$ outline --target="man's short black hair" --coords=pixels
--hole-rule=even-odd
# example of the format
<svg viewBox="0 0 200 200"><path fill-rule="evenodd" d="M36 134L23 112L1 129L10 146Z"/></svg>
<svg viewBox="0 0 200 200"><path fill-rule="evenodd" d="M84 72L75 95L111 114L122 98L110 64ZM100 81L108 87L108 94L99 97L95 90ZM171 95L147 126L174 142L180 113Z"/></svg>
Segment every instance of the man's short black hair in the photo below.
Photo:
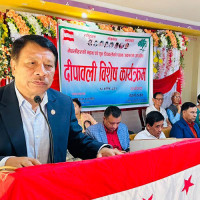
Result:
<svg viewBox="0 0 200 200"><path fill-rule="evenodd" d="M107 118L111 115L116 118L120 117L121 115L121 110L116 106L109 106L109 108L108 106L104 112L104 117Z"/></svg>
<svg viewBox="0 0 200 200"><path fill-rule="evenodd" d="M163 95L163 93L161 92L157 92L153 94L153 98L156 99L156 96L160 94Z"/></svg>
<svg viewBox="0 0 200 200"><path fill-rule="evenodd" d="M58 55L57 50L53 43L48 39L42 36L38 35L25 35L19 38L14 41L11 53L11 58L15 60L17 60L19 58L20 52L25 46L27 43L32 42L37 44L44 48L46 48L52 52L54 54L55 58L55 68L57 65Z"/></svg>
<svg viewBox="0 0 200 200"><path fill-rule="evenodd" d="M164 117L160 112L156 111L152 111L148 113L146 117L146 124L150 124L148 125L153 126L155 122L158 122L163 120L164 122Z"/></svg>
<svg viewBox="0 0 200 200"><path fill-rule="evenodd" d="M74 102L80 107L81 107L81 102L77 99L79 98L74 98L73 101Z"/></svg>
<svg viewBox="0 0 200 200"><path fill-rule="evenodd" d="M185 102L181 107L181 114L184 110L188 110L190 108L196 107L196 105L194 103L190 102Z"/></svg>

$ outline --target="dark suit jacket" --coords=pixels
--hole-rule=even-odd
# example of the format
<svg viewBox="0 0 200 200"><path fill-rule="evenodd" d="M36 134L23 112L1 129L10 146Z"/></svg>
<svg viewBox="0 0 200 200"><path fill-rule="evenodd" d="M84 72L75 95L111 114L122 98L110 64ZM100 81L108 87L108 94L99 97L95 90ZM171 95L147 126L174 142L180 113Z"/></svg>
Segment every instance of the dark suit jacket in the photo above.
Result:
<svg viewBox="0 0 200 200"><path fill-rule="evenodd" d="M185 120L181 117L181 119L175 123L172 127L170 134L170 137L183 138L195 138L193 134ZM195 122L194 128L196 131L198 138L200 138L200 130L197 124Z"/></svg>
<svg viewBox="0 0 200 200"><path fill-rule="evenodd" d="M64 162L66 159L66 152L68 147L71 154L76 157L79 157L83 159L95 158L99 149L103 143L100 143L83 134L82 129L78 124L77 120L75 116L74 107L71 98L59 92L52 89L47 90L48 97L47 110L48 119L52 130L53 135L54 151L54 162ZM27 156L26 144L22 122L19 106L14 87L14 81L12 83L4 87L0 87L0 160L6 156ZM52 109L56 111L54 115L50 114Z"/></svg>

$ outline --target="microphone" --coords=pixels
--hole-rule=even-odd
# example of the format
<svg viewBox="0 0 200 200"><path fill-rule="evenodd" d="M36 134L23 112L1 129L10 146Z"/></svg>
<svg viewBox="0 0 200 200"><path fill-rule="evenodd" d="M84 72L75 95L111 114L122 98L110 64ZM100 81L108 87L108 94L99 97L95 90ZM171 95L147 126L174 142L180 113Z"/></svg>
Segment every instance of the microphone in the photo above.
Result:
<svg viewBox="0 0 200 200"><path fill-rule="evenodd" d="M42 101L40 96L35 96L34 99L35 103L36 103L40 104Z"/></svg>
<svg viewBox="0 0 200 200"><path fill-rule="evenodd" d="M50 163L54 163L54 151L53 140L53 136L51 128L48 120L41 107L41 103L42 101L40 96L35 96L34 99L35 103L39 104L39 107L41 112L44 117L49 129L49 133L50 145Z"/></svg>

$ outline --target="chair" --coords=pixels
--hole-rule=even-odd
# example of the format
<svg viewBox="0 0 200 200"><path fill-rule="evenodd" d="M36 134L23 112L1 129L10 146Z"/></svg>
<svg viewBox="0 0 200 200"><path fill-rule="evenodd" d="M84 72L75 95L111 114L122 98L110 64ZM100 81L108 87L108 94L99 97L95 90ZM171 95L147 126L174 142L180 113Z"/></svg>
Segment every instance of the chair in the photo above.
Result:
<svg viewBox="0 0 200 200"><path fill-rule="evenodd" d="M144 109L142 109L142 117L144 124L144 128L146 125L146 108Z"/></svg>
<svg viewBox="0 0 200 200"><path fill-rule="evenodd" d="M166 137L167 138L171 137L170 136L170 134L171 128L167 128L167 129L162 130Z"/></svg>
<svg viewBox="0 0 200 200"><path fill-rule="evenodd" d="M135 132L134 134L130 134L129 136L130 140L134 140L134 138L137 134Z"/></svg>
<svg viewBox="0 0 200 200"><path fill-rule="evenodd" d="M96 111L92 112L92 117L99 123L103 122L104 111Z"/></svg>
<svg viewBox="0 0 200 200"><path fill-rule="evenodd" d="M128 111L123 111L122 114L122 122L128 126L128 130L132 130L135 133L137 133L141 131L142 130L142 126L140 118L138 111L139 110L130 110Z"/></svg>

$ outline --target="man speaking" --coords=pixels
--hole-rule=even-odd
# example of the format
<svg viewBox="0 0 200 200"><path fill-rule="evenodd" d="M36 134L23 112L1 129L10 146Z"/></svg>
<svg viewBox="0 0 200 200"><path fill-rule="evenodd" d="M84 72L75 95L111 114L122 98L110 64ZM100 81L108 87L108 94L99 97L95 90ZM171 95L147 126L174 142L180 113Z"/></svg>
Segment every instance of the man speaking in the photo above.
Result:
<svg viewBox="0 0 200 200"><path fill-rule="evenodd" d="M14 42L11 57L11 61L12 73L15 79L12 83L4 87L0 88L0 166L8 165L13 166L18 168L52 162L52 163L63 162L66 160L67 148L73 156L84 159L121 154L118 150L114 149L108 148L104 144L93 140L89 137L83 134L75 116L74 107L71 98L59 92L49 88L52 84L58 57L57 50L51 41L41 36L35 35L27 35L18 39Z"/></svg>

